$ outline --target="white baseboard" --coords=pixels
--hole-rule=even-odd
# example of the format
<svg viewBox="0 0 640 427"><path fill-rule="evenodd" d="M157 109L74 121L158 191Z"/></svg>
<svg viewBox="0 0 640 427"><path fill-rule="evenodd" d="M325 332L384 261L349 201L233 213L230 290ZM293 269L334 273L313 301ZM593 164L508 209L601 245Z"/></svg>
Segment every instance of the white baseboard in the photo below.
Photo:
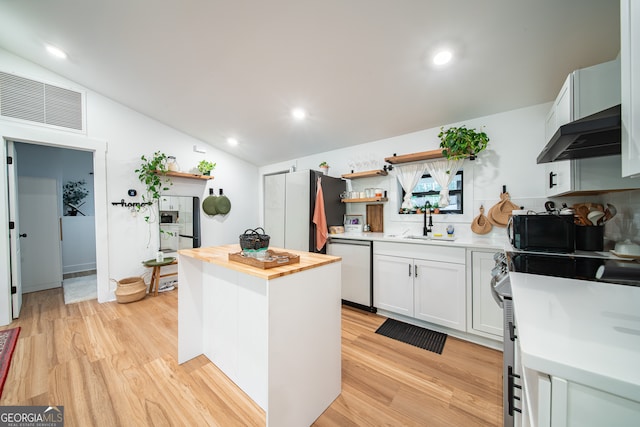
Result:
<svg viewBox="0 0 640 427"><path fill-rule="evenodd" d="M89 263L78 264L70 265L64 265L63 268L63 274L75 273L80 272L91 270L96 270L96 262L91 262Z"/></svg>

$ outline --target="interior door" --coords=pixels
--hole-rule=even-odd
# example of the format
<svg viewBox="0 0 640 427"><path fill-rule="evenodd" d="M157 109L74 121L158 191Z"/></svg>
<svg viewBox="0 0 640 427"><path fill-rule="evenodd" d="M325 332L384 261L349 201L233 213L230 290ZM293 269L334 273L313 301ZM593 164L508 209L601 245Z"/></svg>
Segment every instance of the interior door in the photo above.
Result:
<svg viewBox="0 0 640 427"><path fill-rule="evenodd" d="M18 176L18 198L20 229L22 233L28 236L21 241L22 256L21 261L22 289L25 293L60 287L62 282L61 232L60 227L58 186L56 179L50 178Z"/></svg>
<svg viewBox="0 0 640 427"><path fill-rule="evenodd" d="M264 176L264 227L265 231L270 237L270 246L274 247L285 248L285 173L280 174Z"/></svg>
<svg viewBox="0 0 640 427"><path fill-rule="evenodd" d="M9 230L10 240L10 265L11 287L16 290L12 294L12 314L13 318L18 318L21 309L22 301L21 268L20 222L19 222L17 194L17 172L16 163L17 159L15 147L13 141L7 141L7 153L13 159L12 164L9 164L7 172L8 178L8 193L9 221L13 222L14 228Z"/></svg>

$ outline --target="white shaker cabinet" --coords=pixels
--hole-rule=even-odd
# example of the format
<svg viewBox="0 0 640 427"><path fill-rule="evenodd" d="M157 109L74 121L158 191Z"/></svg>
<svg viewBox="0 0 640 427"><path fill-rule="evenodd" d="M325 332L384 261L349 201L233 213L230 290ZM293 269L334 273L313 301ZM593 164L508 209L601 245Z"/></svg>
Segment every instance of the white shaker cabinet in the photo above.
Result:
<svg viewBox="0 0 640 427"><path fill-rule="evenodd" d="M550 375L525 368L524 374L527 408L527 419L523 420L529 425L541 427L590 427L611 426L628 427L637 426L640 415L640 403L591 387L556 376Z"/></svg>
<svg viewBox="0 0 640 427"><path fill-rule="evenodd" d="M171 196L162 196L159 200L159 210L164 211L178 211L179 209L177 198L175 198Z"/></svg>
<svg viewBox="0 0 640 427"><path fill-rule="evenodd" d="M411 317L414 315L414 296L413 273L413 259L382 255L374 255L374 305L379 309L385 310Z"/></svg>
<svg viewBox="0 0 640 427"><path fill-rule="evenodd" d="M545 120L545 144L549 141L561 125L566 124L572 121L574 116L573 101L573 74L570 74L565 80Z"/></svg>
<svg viewBox="0 0 640 427"><path fill-rule="evenodd" d="M493 256L496 251L482 251L474 250L468 252L467 265L471 265L471 284L470 288L471 302L471 309L469 331L479 335L494 339L502 339L503 333L503 316L502 309L498 304L492 295L491 280L491 271L495 265Z"/></svg>
<svg viewBox="0 0 640 427"><path fill-rule="evenodd" d="M620 92L621 82L620 73L621 61L617 59L611 61L574 71L566 79L545 120L545 137L544 146L558 130L563 125L620 104ZM638 184L630 180L621 179L620 155L593 158L559 161L545 164L545 195L549 197L577 192L594 191L602 191L614 189L636 188ZM598 173L597 179L590 179L594 170Z"/></svg>
<svg viewBox="0 0 640 427"><path fill-rule="evenodd" d="M419 319L466 332L465 318L466 302L465 291L465 264L439 262L416 259L414 263L414 317Z"/></svg>
<svg viewBox="0 0 640 427"><path fill-rule="evenodd" d="M426 321L466 332L466 289L465 266L465 249L457 247L437 246L383 242L375 242L374 247L374 305L379 309Z"/></svg>
<svg viewBox="0 0 640 427"><path fill-rule="evenodd" d="M573 74L570 74L565 81L545 120L545 145L552 137L559 127L572 121L574 116L573 89ZM545 175L548 180L545 186L545 195L548 196L565 193L571 191L571 178L572 164L570 160L545 164Z"/></svg>
<svg viewBox="0 0 640 427"><path fill-rule="evenodd" d="M162 196L159 200L159 210L164 211L186 211L188 203L192 203L192 198L186 198L183 196Z"/></svg>
<svg viewBox="0 0 640 427"><path fill-rule="evenodd" d="M640 5L637 1L627 0L621 0L620 8L621 12L621 53L622 119L621 151L622 155L622 176L628 177L640 175Z"/></svg>

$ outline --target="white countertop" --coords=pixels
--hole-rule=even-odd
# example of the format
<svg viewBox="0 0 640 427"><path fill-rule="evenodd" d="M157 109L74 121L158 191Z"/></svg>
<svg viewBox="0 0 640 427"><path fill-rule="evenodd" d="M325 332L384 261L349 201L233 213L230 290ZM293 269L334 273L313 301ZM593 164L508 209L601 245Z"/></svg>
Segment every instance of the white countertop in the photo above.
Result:
<svg viewBox="0 0 640 427"><path fill-rule="evenodd" d="M522 363L525 367L599 389L640 402L640 287L628 286L519 273L510 273L517 328L516 334L520 340Z"/></svg>
<svg viewBox="0 0 640 427"><path fill-rule="evenodd" d="M329 238L336 239L342 239L406 243L413 244L442 245L474 248L504 250L508 242L506 235L498 237L494 236L475 235L475 234L463 236L457 234L454 239L449 240L446 236L436 239L426 240L406 238L399 235L389 234L377 232L349 232L338 234L331 234Z"/></svg>

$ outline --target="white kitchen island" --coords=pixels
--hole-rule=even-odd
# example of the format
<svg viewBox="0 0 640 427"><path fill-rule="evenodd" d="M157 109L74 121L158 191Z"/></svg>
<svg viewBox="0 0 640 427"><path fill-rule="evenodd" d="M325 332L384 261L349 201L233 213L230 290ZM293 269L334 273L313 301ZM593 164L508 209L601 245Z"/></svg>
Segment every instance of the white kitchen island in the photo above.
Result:
<svg viewBox="0 0 640 427"><path fill-rule="evenodd" d="M178 362L183 363L203 353L265 411L267 426L307 426L312 424L341 392L341 258L332 256L288 250L300 256L300 263L271 268L266 270L228 260L228 253L241 251L238 245L179 250L178 323Z"/></svg>

